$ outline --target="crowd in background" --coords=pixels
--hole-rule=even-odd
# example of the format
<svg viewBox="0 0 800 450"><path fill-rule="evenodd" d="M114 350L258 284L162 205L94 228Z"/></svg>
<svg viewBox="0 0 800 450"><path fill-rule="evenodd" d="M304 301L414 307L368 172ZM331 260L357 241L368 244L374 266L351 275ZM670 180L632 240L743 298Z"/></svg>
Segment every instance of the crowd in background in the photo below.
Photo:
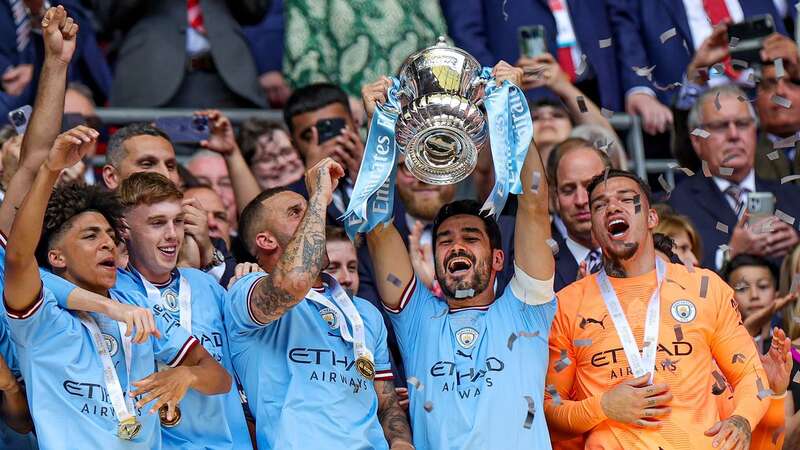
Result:
<svg viewBox="0 0 800 450"><path fill-rule="evenodd" d="M221 286L227 287L238 263L257 262L241 228L244 207L266 190L285 187L308 198L305 171L331 156L344 170L327 211L329 271L346 291L381 306L375 271L366 245L350 245L339 219L347 208L365 150L367 115L360 99L362 87L384 75L393 75L408 55L430 45L442 34L487 67L505 61L524 70L522 83L531 107L535 140L549 183L556 292L600 269L602 254L593 236L587 186L594 177L610 169L629 169L632 159L608 119L620 112L641 117L647 157L677 159L674 185L661 176L652 178L660 224L655 228L678 263L714 270L733 288L743 323L762 354L769 349L774 326L782 328L795 346L800 344L800 184L800 52L795 38L798 8L788 0L231 0L0 0L0 117L34 102L46 55L40 22L47 7L62 4L80 27L76 50L68 69L61 131L83 124L99 131L99 138L83 159L63 171L57 184L82 183L114 190L133 172L155 171L174 181L202 218L192 244L180 249L179 266L211 270ZM440 207L457 199L485 200L495 180L490 151L483 151L473 175L458 185L433 186L420 181L399 164L393 221L410 253L414 272L432 292L442 294L434 272L431 227ZM209 121L211 133L203 142L172 147L169 136L151 124L102 124L95 109L107 106L137 108L190 108ZM764 40L757 63L737 67L731 61L730 25L763 15L770 15L776 31ZM9 124L0 130L0 195L4 195L20 163L24 130ZM800 448L800 383L789 381L786 405L784 449ZM380 306L386 326L389 356L401 404L408 380L391 321ZM532 56L520 55L518 28L543 24L547 53ZM254 117L233 125L221 110L238 108L281 110L282 122ZM513 255L515 204L512 200L498 220L507 254ZM771 192L775 208L761 216L747 214L748 195ZM496 291L501 293L515 269L508 262L498 277ZM319 126L327 120L341 125L322 140ZM793 350L795 380L800 354Z"/></svg>

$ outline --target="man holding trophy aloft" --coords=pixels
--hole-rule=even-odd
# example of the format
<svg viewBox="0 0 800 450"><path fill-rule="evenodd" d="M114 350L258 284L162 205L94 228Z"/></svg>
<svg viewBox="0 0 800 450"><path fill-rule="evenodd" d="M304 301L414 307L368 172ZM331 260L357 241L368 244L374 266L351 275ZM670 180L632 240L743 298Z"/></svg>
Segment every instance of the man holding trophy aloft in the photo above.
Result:
<svg viewBox="0 0 800 450"><path fill-rule="evenodd" d="M551 448L543 411L548 335L556 307L553 291L554 261L549 243L548 191L541 160L532 143L532 123L525 98L519 87L523 72L502 61L492 69L481 68L470 54L442 43L409 56L396 79L384 78L362 89L367 112L372 115L368 142L352 199L344 218L349 235L365 231L380 294L395 328L409 379L410 412L416 449L471 448ZM472 173L479 153L490 141L497 182L484 207L473 201L457 201L443 206L434 221L432 235L436 277L444 292L444 302L436 298L415 276L402 238L390 221L397 158L403 150L407 167L417 178L432 184L456 183ZM507 288L496 295L494 289L496 274L504 267L505 257L495 216L501 213L509 192L519 195L514 245L518 250L514 263L515 275Z"/></svg>

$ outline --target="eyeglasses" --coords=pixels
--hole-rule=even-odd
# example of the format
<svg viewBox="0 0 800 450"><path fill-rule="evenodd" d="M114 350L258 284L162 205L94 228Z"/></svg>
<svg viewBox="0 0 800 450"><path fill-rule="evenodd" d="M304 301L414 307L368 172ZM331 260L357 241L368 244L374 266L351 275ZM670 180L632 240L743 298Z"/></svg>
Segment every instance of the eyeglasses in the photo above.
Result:
<svg viewBox="0 0 800 450"><path fill-rule="evenodd" d="M749 130L750 127L754 125L755 121L751 116L747 118L742 118L709 122L701 125L703 129L704 129L711 133L719 134L723 134L730 128L730 124L734 125L738 132L743 132Z"/></svg>

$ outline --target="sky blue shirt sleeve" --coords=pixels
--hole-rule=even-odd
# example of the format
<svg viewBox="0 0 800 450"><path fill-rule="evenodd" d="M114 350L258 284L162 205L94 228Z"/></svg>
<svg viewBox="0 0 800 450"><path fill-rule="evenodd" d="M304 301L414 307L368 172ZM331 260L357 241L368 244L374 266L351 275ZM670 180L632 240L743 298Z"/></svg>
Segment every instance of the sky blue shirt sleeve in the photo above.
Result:
<svg viewBox="0 0 800 450"><path fill-rule="evenodd" d="M231 288L226 296L224 316L229 335L242 335L262 328L267 325L262 323L257 320L250 310L250 296L253 289L261 279L267 276L264 272L247 274L236 282Z"/></svg>
<svg viewBox="0 0 800 450"><path fill-rule="evenodd" d="M446 304L442 302L415 276L403 292L398 310L386 308L394 329L402 354L415 354L417 349L415 343L419 328L426 326L426 322L435 316L442 314L442 308L447 308Z"/></svg>
<svg viewBox="0 0 800 450"><path fill-rule="evenodd" d="M73 321L76 320L72 315L60 306L53 293L44 284L37 299L26 311L7 311L8 321L12 336L17 346L28 347L47 341L54 335L69 327L74 326Z"/></svg>

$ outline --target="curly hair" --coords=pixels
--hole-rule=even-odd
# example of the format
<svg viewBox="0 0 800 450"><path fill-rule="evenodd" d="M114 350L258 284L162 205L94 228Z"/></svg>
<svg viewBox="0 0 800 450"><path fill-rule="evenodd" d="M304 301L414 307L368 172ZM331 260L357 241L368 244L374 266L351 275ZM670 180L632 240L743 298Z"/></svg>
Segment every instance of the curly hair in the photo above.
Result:
<svg viewBox="0 0 800 450"><path fill-rule="evenodd" d="M47 255L52 246L72 225L72 219L85 212L96 212L102 215L109 223L115 231L119 230L122 207L116 194L96 186L88 186L80 182L73 182L58 187L54 191L49 200L45 214L42 229L42 234L36 250L36 258L41 267L51 268Z"/></svg>

